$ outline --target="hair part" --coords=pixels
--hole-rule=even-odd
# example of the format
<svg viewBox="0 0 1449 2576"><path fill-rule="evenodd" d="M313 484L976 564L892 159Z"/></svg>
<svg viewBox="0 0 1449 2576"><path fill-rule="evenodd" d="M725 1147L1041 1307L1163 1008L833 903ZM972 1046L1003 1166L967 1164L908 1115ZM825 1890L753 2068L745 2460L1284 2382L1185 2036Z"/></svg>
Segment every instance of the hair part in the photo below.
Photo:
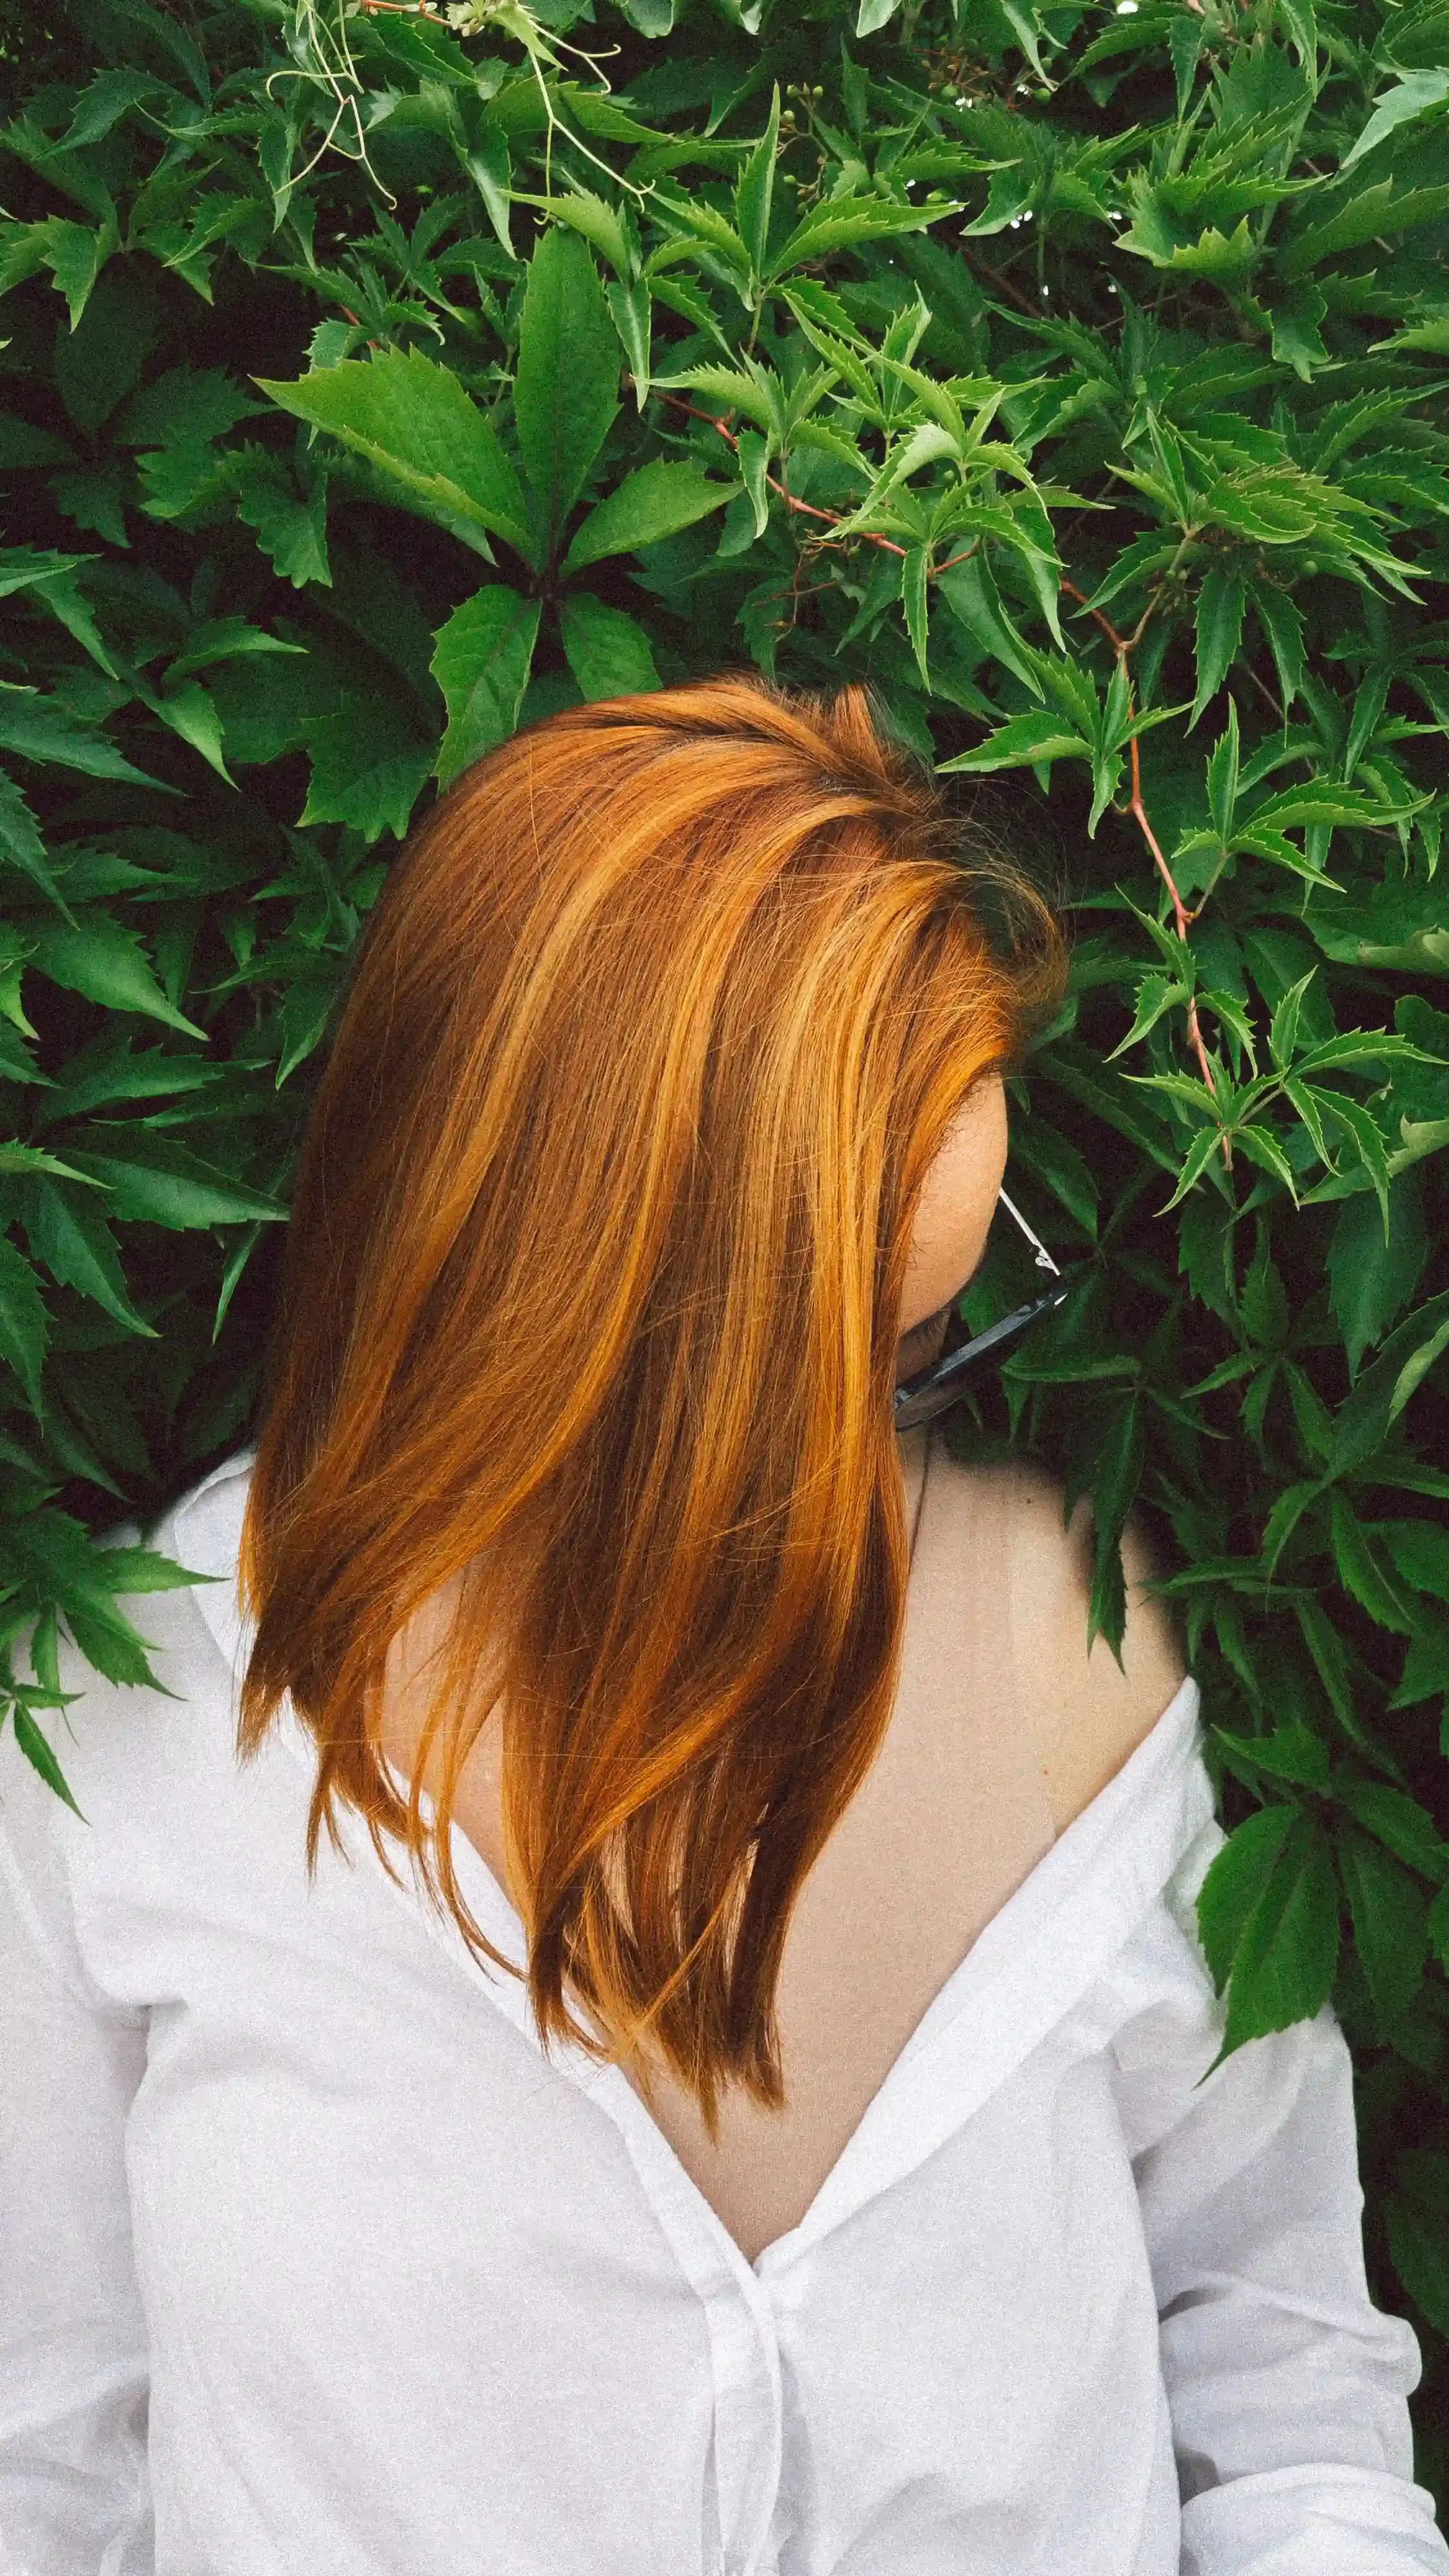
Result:
<svg viewBox="0 0 1449 2576"><path fill-rule="evenodd" d="M928 771L878 723L860 686L824 699L729 675L565 710L523 731L461 775L406 842L366 923L302 1145L242 1541L241 1584L256 1629L243 1686L237 1749L250 1759L287 1695L319 1747L306 1860L340 1798L407 1847L471 1948L507 1971L458 1891L448 1837L457 1777L491 1709L502 1709L504 1836L528 1939L527 1984L540 2033L615 2059L650 2041L714 2126L720 2084L783 2100L773 2005L785 1930L802 1880L877 1753L893 1704L909 1561L891 1398L911 1225L925 1174L972 1084L1009 1064L1062 990L1063 940L1050 906L998 853L979 854ZM455 1578L457 1598L405 1803L374 1742L389 1645L414 1612ZM430 1745L441 1736L442 1784L429 1832L418 1799Z"/></svg>

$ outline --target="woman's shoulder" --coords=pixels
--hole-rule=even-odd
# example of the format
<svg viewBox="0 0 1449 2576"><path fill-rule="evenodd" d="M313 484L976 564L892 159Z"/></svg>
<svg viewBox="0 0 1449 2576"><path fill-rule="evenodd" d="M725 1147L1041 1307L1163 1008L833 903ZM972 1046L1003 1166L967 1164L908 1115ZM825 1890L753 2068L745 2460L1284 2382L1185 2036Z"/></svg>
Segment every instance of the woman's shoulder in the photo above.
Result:
<svg viewBox="0 0 1449 2576"><path fill-rule="evenodd" d="M1061 1485L1031 1461L1015 1459L997 1463L952 1464L949 1472L971 1481L1002 1530L1009 1576L1001 1605L1023 1718L1031 1726L1059 1834L1104 1789L1179 1695L1186 1676L1185 1663L1169 1608L1146 1588L1157 1572L1141 1528L1130 1519L1121 1537L1127 1613L1118 1657L1100 1635L1088 1649L1088 1615L1093 1575L1094 1535L1090 1503L1084 1499L1068 1516Z"/></svg>

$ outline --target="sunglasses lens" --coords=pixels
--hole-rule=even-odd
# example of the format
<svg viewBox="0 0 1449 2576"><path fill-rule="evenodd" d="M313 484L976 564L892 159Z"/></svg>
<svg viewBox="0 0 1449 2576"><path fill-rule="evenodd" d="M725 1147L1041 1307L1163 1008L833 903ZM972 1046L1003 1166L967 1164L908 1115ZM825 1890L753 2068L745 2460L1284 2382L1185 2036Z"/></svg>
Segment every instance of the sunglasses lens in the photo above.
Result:
<svg viewBox="0 0 1449 2576"><path fill-rule="evenodd" d="M895 1420L898 1430L913 1427L953 1405L965 1393L980 1360L1010 1358L1022 1335L1057 1310L1064 1301L1074 1274L1069 1274L1044 1295L1002 1317L897 1388L895 1398Z"/></svg>

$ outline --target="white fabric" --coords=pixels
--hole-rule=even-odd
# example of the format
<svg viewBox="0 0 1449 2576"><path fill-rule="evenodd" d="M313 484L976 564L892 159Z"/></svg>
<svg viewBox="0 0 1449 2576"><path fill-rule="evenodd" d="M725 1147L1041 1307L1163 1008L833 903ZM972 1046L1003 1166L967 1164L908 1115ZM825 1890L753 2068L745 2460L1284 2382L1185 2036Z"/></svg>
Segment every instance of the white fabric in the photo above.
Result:
<svg viewBox="0 0 1449 2576"><path fill-rule="evenodd" d="M1198 2091L1222 2024L1195 1932L1192 1897L1219 1840L1190 1681L1134 1755L997 1913L927 2013L799 2226L747 2264L621 2074L541 2050L518 1983L478 1964L408 1875L390 1882L360 1821L344 1810L345 1855L323 1833L310 1885L303 1846L312 1748L292 1711L251 1766L234 1760L234 1683L245 1645L231 1579L130 1604L168 1695L102 1685L72 1653L63 1679L82 1694L55 1736L84 1824L36 1778L7 1729L0 1750L0 2556L6 2576L1108 2576L1447 2576L1449 2552L1413 2475L1407 2403L1421 2364L1409 2324L1376 2312L1366 2291L1349 2059L1332 2012L1241 2049ZM168 1554L231 1578L250 1452L207 1477L155 1534ZM483 1930L521 1962L519 1920L461 1832L458 1878Z"/></svg>

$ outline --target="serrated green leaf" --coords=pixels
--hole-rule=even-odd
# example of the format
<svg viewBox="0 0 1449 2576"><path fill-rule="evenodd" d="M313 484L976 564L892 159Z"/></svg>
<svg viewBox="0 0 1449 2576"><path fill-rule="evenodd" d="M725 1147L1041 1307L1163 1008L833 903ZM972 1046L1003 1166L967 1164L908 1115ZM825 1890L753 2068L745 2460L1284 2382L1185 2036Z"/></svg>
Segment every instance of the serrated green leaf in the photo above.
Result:
<svg viewBox="0 0 1449 2576"><path fill-rule="evenodd" d="M1449 99L1449 70L1435 69L1403 73L1392 88L1383 93L1354 143L1340 161L1340 175L1345 173L1361 158L1384 140L1399 125L1433 110Z"/></svg>
<svg viewBox="0 0 1449 2576"><path fill-rule="evenodd" d="M1305 1812L1294 1817L1265 1885L1245 1923L1233 1962L1220 2061L1250 2039L1316 2016L1330 1995L1338 1958L1340 1932L1338 1888L1330 1846L1319 1822Z"/></svg>
<svg viewBox="0 0 1449 2576"><path fill-rule="evenodd" d="M1275 1008L1269 1030L1269 1051L1274 1064L1281 1072L1290 1065L1297 1049L1299 1025L1304 998L1318 971L1313 968L1282 994Z"/></svg>
<svg viewBox="0 0 1449 2576"><path fill-rule="evenodd" d="M576 233L610 263L620 281L628 283L632 264L629 242L619 211L592 191L581 189L561 194L540 195L521 190L510 190L511 201L536 206L559 224Z"/></svg>
<svg viewBox="0 0 1449 2576"><path fill-rule="evenodd" d="M400 841L407 831L413 808L432 769L432 750L397 708L359 697L334 714L316 716L307 723L305 740L312 770L301 825L331 822L352 826L370 846L385 831Z"/></svg>
<svg viewBox="0 0 1449 2576"><path fill-rule="evenodd" d="M108 1214L114 1219L148 1222L179 1231L251 1219L284 1222L288 1210L277 1200L169 1139L131 1124L116 1129L113 1144L98 1121L83 1131L84 1142L67 1145L68 1159L109 1188Z"/></svg>
<svg viewBox="0 0 1449 2576"><path fill-rule="evenodd" d="M779 83L774 84L769 117L762 137L741 167L735 190L735 226L748 254L752 271L758 277L764 275L772 203L780 119Z"/></svg>
<svg viewBox="0 0 1449 2576"><path fill-rule="evenodd" d="M1240 642L1246 590L1242 580L1214 570L1205 576L1198 597L1195 622L1197 687L1188 724L1190 729L1222 685Z"/></svg>
<svg viewBox="0 0 1449 2576"><path fill-rule="evenodd" d="M1336 1487L1329 1494L1334 1563L1339 1581L1377 1624L1403 1634L1413 1635L1416 1624L1408 1604L1371 1538L1361 1526L1346 1496Z"/></svg>
<svg viewBox="0 0 1449 2576"><path fill-rule="evenodd" d="M254 380L280 407L336 438L456 532L497 535L531 562L533 540L524 490L490 423L449 369L414 349L407 352L380 351L367 360L347 360L290 382L259 377Z"/></svg>
<svg viewBox="0 0 1449 2576"><path fill-rule="evenodd" d="M1206 764L1205 783L1208 802L1215 826L1224 844L1231 841L1237 797L1240 762L1240 741L1236 704L1230 697L1226 726Z"/></svg>
<svg viewBox="0 0 1449 2576"><path fill-rule="evenodd" d="M1415 1175L1405 1174L1395 1182L1390 1195L1388 1232L1386 1236L1378 1207L1363 1196L1345 1200L1335 1224L1327 1256L1331 1309L1342 1330L1350 1375L1356 1375L1366 1350L1380 1342L1413 1293L1430 1251L1420 1192L1413 1185Z"/></svg>
<svg viewBox="0 0 1449 2576"><path fill-rule="evenodd" d="M1251 598L1256 615L1268 641L1278 679L1284 723L1295 698L1301 691L1305 667L1304 629L1302 616L1288 592L1259 579L1252 587Z"/></svg>
<svg viewBox="0 0 1449 2576"><path fill-rule="evenodd" d="M1012 718L989 735L984 743L938 764L939 774L985 772L1008 767L1023 767L1064 757L1091 758L1091 745L1079 733L1065 729L1060 719L1048 714L1031 713Z"/></svg>
<svg viewBox="0 0 1449 2576"><path fill-rule="evenodd" d="M449 721L433 772L446 787L464 767L505 741L515 728L530 670L541 610L539 601L522 599L504 584L484 586L460 606L438 632L430 668L443 693Z"/></svg>
<svg viewBox="0 0 1449 2576"><path fill-rule="evenodd" d="M38 1280L30 1263L6 1237L0 1234L0 1358L18 1378L33 1413L41 1413L41 1374L48 1342L48 1319Z"/></svg>
<svg viewBox="0 0 1449 2576"><path fill-rule="evenodd" d="M927 659L929 547L919 546L908 550L902 570L902 604L908 632L923 686L928 690L931 684Z"/></svg>
<svg viewBox="0 0 1449 2576"><path fill-rule="evenodd" d="M207 1032L171 1006L155 977L136 936L109 915L92 907L73 924L49 923L37 930L31 961L36 970L56 983L112 1010L141 1013L204 1041Z"/></svg>
<svg viewBox="0 0 1449 2576"><path fill-rule="evenodd" d="M1202 1946L1219 1996L1226 1986L1247 1925L1267 1887L1295 1818L1294 1807L1276 1804L1262 1808L1237 1827L1214 1856L1197 1895L1196 1914Z"/></svg>
<svg viewBox="0 0 1449 2576"><path fill-rule="evenodd" d="M1337 1847L1357 1951L1374 2004L1383 2021L1391 2026L1409 2009L1421 1984L1427 1959L1429 1899L1416 1879L1374 1838L1350 1825L1345 1828Z"/></svg>
<svg viewBox="0 0 1449 2576"><path fill-rule="evenodd" d="M1449 1845L1438 1835L1430 1815L1416 1799L1384 1781L1343 1776L1334 1781L1335 1794L1362 1825L1406 1865L1437 1884L1449 1880Z"/></svg>
<svg viewBox="0 0 1449 2576"><path fill-rule="evenodd" d="M678 532L727 502L735 487L715 480L690 463L656 459L633 471L592 509L575 533L560 568L564 576L611 556L635 552Z"/></svg>
<svg viewBox="0 0 1449 2576"><path fill-rule="evenodd" d="M45 1784L76 1814L86 1821L71 1791L47 1738L26 1709L17 1702L12 1702L12 1722L19 1747Z"/></svg>
<svg viewBox="0 0 1449 2576"><path fill-rule="evenodd" d="M913 206L859 198L823 201L807 211L790 234L771 263L770 281L779 281L808 261L818 260L833 251L916 230L959 209L946 200Z"/></svg>
<svg viewBox="0 0 1449 2576"><path fill-rule="evenodd" d="M586 701L658 689L660 684L646 631L627 613L586 594L570 594L561 605L561 630L565 654Z"/></svg>
<svg viewBox="0 0 1449 2576"><path fill-rule="evenodd" d="M1264 1737L1245 1737L1218 1726L1213 1732L1242 1757L1269 1774L1315 1790L1327 1788L1330 1756L1323 1740L1303 1723L1280 1725Z"/></svg>
<svg viewBox="0 0 1449 2576"><path fill-rule="evenodd" d="M532 256L520 316L514 408L520 455L537 509L537 537L533 560L540 565L553 561L564 523L583 490L590 470L619 409L619 347L592 258L580 235L557 223L547 230Z"/></svg>
<svg viewBox="0 0 1449 2576"><path fill-rule="evenodd" d="M25 1201L24 1220L32 1254L58 1282L95 1302L133 1333L157 1339L157 1330L138 1312L130 1297L105 1209L96 1206L89 1190L60 1187L53 1178L39 1179Z"/></svg>

